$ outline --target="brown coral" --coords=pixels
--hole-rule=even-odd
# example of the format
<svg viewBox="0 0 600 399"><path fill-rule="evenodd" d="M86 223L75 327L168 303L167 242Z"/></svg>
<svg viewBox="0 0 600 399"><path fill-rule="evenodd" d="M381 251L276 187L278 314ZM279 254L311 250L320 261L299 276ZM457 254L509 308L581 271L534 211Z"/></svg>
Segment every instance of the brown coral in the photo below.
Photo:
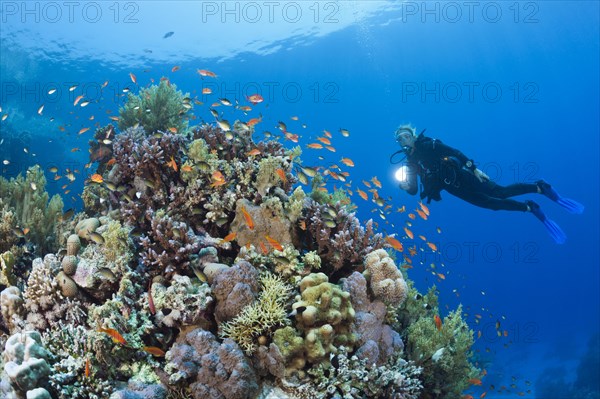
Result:
<svg viewBox="0 0 600 399"><path fill-rule="evenodd" d="M381 248L368 254L365 258L364 262L366 270L365 273L369 278L370 282L370 287L375 297L381 300L388 305L396 307L400 305L406 298L408 290L407 284L404 280L402 275L392 259L386 251Z"/></svg>

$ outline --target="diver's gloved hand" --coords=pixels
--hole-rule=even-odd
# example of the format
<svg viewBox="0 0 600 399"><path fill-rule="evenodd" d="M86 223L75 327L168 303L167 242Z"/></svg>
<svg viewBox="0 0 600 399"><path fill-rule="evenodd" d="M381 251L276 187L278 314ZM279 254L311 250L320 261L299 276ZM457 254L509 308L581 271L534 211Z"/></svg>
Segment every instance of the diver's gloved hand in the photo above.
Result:
<svg viewBox="0 0 600 399"><path fill-rule="evenodd" d="M399 182L399 186L402 190L407 191L409 191L410 187L410 182L408 180L404 180L404 181Z"/></svg>
<svg viewBox="0 0 600 399"><path fill-rule="evenodd" d="M480 170L476 168L473 172L480 182L488 181L490 180L489 176Z"/></svg>

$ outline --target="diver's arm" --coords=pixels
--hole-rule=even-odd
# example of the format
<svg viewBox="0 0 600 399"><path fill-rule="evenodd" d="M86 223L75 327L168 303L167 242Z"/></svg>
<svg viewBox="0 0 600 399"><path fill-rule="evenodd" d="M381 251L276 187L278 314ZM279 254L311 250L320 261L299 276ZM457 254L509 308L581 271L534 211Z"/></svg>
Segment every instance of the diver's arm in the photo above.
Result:
<svg viewBox="0 0 600 399"><path fill-rule="evenodd" d="M404 190L411 195L416 195L418 191L418 187L417 174L414 166L409 165L405 180L404 180L399 183L399 187Z"/></svg>
<svg viewBox="0 0 600 399"><path fill-rule="evenodd" d="M434 150L440 155L440 159L443 159L444 157L451 156L455 157L461 162L463 166L472 171L476 170L475 164L473 160L469 158L460 151L443 143L439 140L435 140L432 145Z"/></svg>

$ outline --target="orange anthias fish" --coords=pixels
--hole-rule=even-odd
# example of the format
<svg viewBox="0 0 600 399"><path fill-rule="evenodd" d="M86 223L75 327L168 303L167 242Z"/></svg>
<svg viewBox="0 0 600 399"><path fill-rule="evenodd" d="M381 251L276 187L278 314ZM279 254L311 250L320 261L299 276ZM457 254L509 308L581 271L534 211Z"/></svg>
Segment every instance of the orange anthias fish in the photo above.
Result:
<svg viewBox="0 0 600 399"><path fill-rule="evenodd" d="M193 170L191 166L189 165L184 165L181 167L181 171L184 172L191 172Z"/></svg>
<svg viewBox="0 0 600 399"><path fill-rule="evenodd" d="M283 251L283 248L281 244L276 240L267 235L265 237L268 243L275 249L279 251Z"/></svg>
<svg viewBox="0 0 600 399"><path fill-rule="evenodd" d="M437 247L434 243L428 242L427 244L433 251L437 251Z"/></svg>
<svg viewBox="0 0 600 399"><path fill-rule="evenodd" d="M113 342L118 343L123 345L127 345L126 341L120 333L114 329L110 328L100 328L96 331L105 333L108 335L112 338Z"/></svg>
<svg viewBox="0 0 600 399"><path fill-rule="evenodd" d="M249 127L253 127L254 126L262 121L262 116L258 118L253 118L248 121L247 124Z"/></svg>
<svg viewBox="0 0 600 399"><path fill-rule="evenodd" d="M476 378L472 378L468 380L468 382L469 384L477 386L481 386L482 385L482 381L480 379Z"/></svg>
<svg viewBox="0 0 600 399"><path fill-rule="evenodd" d="M284 170L280 168L279 167L276 171L276 172L278 176L283 182L284 184L287 183L287 179Z"/></svg>
<svg viewBox="0 0 600 399"><path fill-rule="evenodd" d="M157 357L161 357L165 356L165 352L161 349L157 347L151 346L143 346L143 350L148 353L152 355Z"/></svg>
<svg viewBox="0 0 600 399"><path fill-rule="evenodd" d="M137 79L135 75L134 74L130 72L129 75L132 82L137 85Z"/></svg>
<svg viewBox="0 0 600 399"><path fill-rule="evenodd" d="M413 232L406 227L404 227L404 230L407 236L411 239L415 238L414 237L414 236Z"/></svg>
<svg viewBox="0 0 600 399"><path fill-rule="evenodd" d="M421 202L419 202L419 205L421 209L425 214L425 215L429 216L430 214L429 208L424 204Z"/></svg>
<svg viewBox="0 0 600 399"><path fill-rule="evenodd" d="M250 214L247 212L246 208L242 206L241 209L241 211L246 222L247 227L251 230L255 229L254 228L254 224Z"/></svg>
<svg viewBox="0 0 600 399"><path fill-rule="evenodd" d="M236 232L232 232L224 237L220 242L220 243L224 243L233 241L236 237Z"/></svg>
<svg viewBox="0 0 600 399"><path fill-rule="evenodd" d="M346 166L353 167L355 166L353 161L349 158L342 158L341 160L342 164L343 162Z"/></svg>
<svg viewBox="0 0 600 399"><path fill-rule="evenodd" d="M376 187L381 188L382 188L382 184L381 183L376 176L371 179L371 180Z"/></svg>
<svg viewBox="0 0 600 399"><path fill-rule="evenodd" d="M178 71L180 68L180 66L177 66L177 65L173 67L171 71L174 72Z"/></svg>
<svg viewBox="0 0 600 399"><path fill-rule="evenodd" d="M265 255L269 254L268 253L268 250L263 242L259 242L259 244L261 248L262 253Z"/></svg>
<svg viewBox="0 0 600 399"><path fill-rule="evenodd" d="M357 188L356 191L360 197L366 201L369 199L369 196L363 191L359 188Z"/></svg>
<svg viewBox="0 0 600 399"><path fill-rule="evenodd" d="M215 187L217 187L226 184L225 178L221 172L217 170L218 171L213 172L212 177L213 182L210 186L214 188Z"/></svg>
<svg viewBox="0 0 600 399"><path fill-rule="evenodd" d="M178 166L173 157L171 155L171 159L167 164L167 166L172 167L175 172L179 171L178 170Z"/></svg>
<svg viewBox="0 0 600 399"><path fill-rule="evenodd" d="M173 127L169 127L168 129L170 132L175 134L178 131L177 128Z"/></svg>
<svg viewBox="0 0 600 399"><path fill-rule="evenodd" d="M205 95L211 94L212 92L213 91L209 88L203 88L202 90L202 94Z"/></svg>
<svg viewBox="0 0 600 399"><path fill-rule="evenodd" d="M90 178L91 181L95 183L101 183L103 182L103 178L102 175L95 173L97 174L93 174Z"/></svg>
<svg viewBox="0 0 600 399"><path fill-rule="evenodd" d="M317 140L324 144L329 145L331 145L331 141L328 138L324 137L317 137Z"/></svg>
<svg viewBox="0 0 600 399"><path fill-rule="evenodd" d="M307 145L307 148L314 149L323 149L323 145L318 143L312 143Z"/></svg>
<svg viewBox="0 0 600 399"><path fill-rule="evenodd" d="M441 331L442 325L442 321L440 317L436 314L435 316L434 314L434 320L436 327L439 330L437 331Z"/></svg>
<svg viewBox="0 0 600 399"><path fill-rule="evenodd" d="M89 127L85 127L85 128L80 129L78 133L80 135L86 132L90 129Z"/></svg>
<svg viewBox="0 0 600 399"><path fill-rule="evenodd" d="M298 134L294 134L287 132L285 132L285 138L295 143L298 143L298 138L299 138Z"/></svg>
<svg viewBox="0 0 600 399"><path fill-rule="evenodd" d="M85 367L85 377L88 378L90 377L91 369L89 357L86 358Z"/></svg>
<svg viewBox="0 0 600 399"><path fill-rule="evenodd" d="M206 76L216 78L217 76L215 73L209 70L202 69L198 69L197 72L199 74L202 76Z"/></svg>
<svg viewBox="0 0 600 399"><path fill-rule="evenodd" d="M246 153L247 156L255 156L260 154L262 152L257 148L255 148Z"/></svg>
<svg viewBox="0 0 600 399"><path fill-rule="evenodd" d="M419 209L416 209L416 211L420 217L424 220L427 220L427 216L425 212Z"/></svg>
<svg viewBox="0 0 600 399"><path fill-rule="evenodd" d="M253 104L257 104L262 102L264 101L263 97L259 94L252 94L254 95L246 96L247 100Z"/></svg>
<svg viewBox="0 0 600 399"><path fill-rule="evenodd" d="M148 301L150 313L153 315L156 314L156 310L151 292L152 288L153 281L151 279L150 281L148 291Z"/></svg>
<svg viewBox="0 0 600 399"><path fill-rule="evenodd" d="M395 238L390 236L387 236L385 239L388 244L393 248L398 251L402 252L403 250L403 246L401 242Z"/></svg>

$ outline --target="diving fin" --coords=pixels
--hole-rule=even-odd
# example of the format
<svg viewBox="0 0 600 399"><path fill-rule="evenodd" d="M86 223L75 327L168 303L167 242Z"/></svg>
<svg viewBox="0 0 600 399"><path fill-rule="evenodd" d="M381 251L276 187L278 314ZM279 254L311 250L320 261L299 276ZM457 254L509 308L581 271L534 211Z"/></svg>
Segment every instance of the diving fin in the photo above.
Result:
<svg viewBox="0 0 600 399"><path fill-rule="evenodd" d="M584 210L584 206L580 203L571 199L560 196L557 191L553 189L551 185L543 180L536 181L536 185L540 188L541 193L550 199L556 202L568 211L573 214L581 214Z"/></svg>
<svg viewBox="0 0 600 399"><path fill-rule="evenodd" d="M561 244L565 243L567 238L566 235L558 225L557 223L547 217L543 212L538 204L532 201L526 201L527 204L530 210L533 214L537 218L543 223L546 229L552 238L557 244Z"/></svg>

